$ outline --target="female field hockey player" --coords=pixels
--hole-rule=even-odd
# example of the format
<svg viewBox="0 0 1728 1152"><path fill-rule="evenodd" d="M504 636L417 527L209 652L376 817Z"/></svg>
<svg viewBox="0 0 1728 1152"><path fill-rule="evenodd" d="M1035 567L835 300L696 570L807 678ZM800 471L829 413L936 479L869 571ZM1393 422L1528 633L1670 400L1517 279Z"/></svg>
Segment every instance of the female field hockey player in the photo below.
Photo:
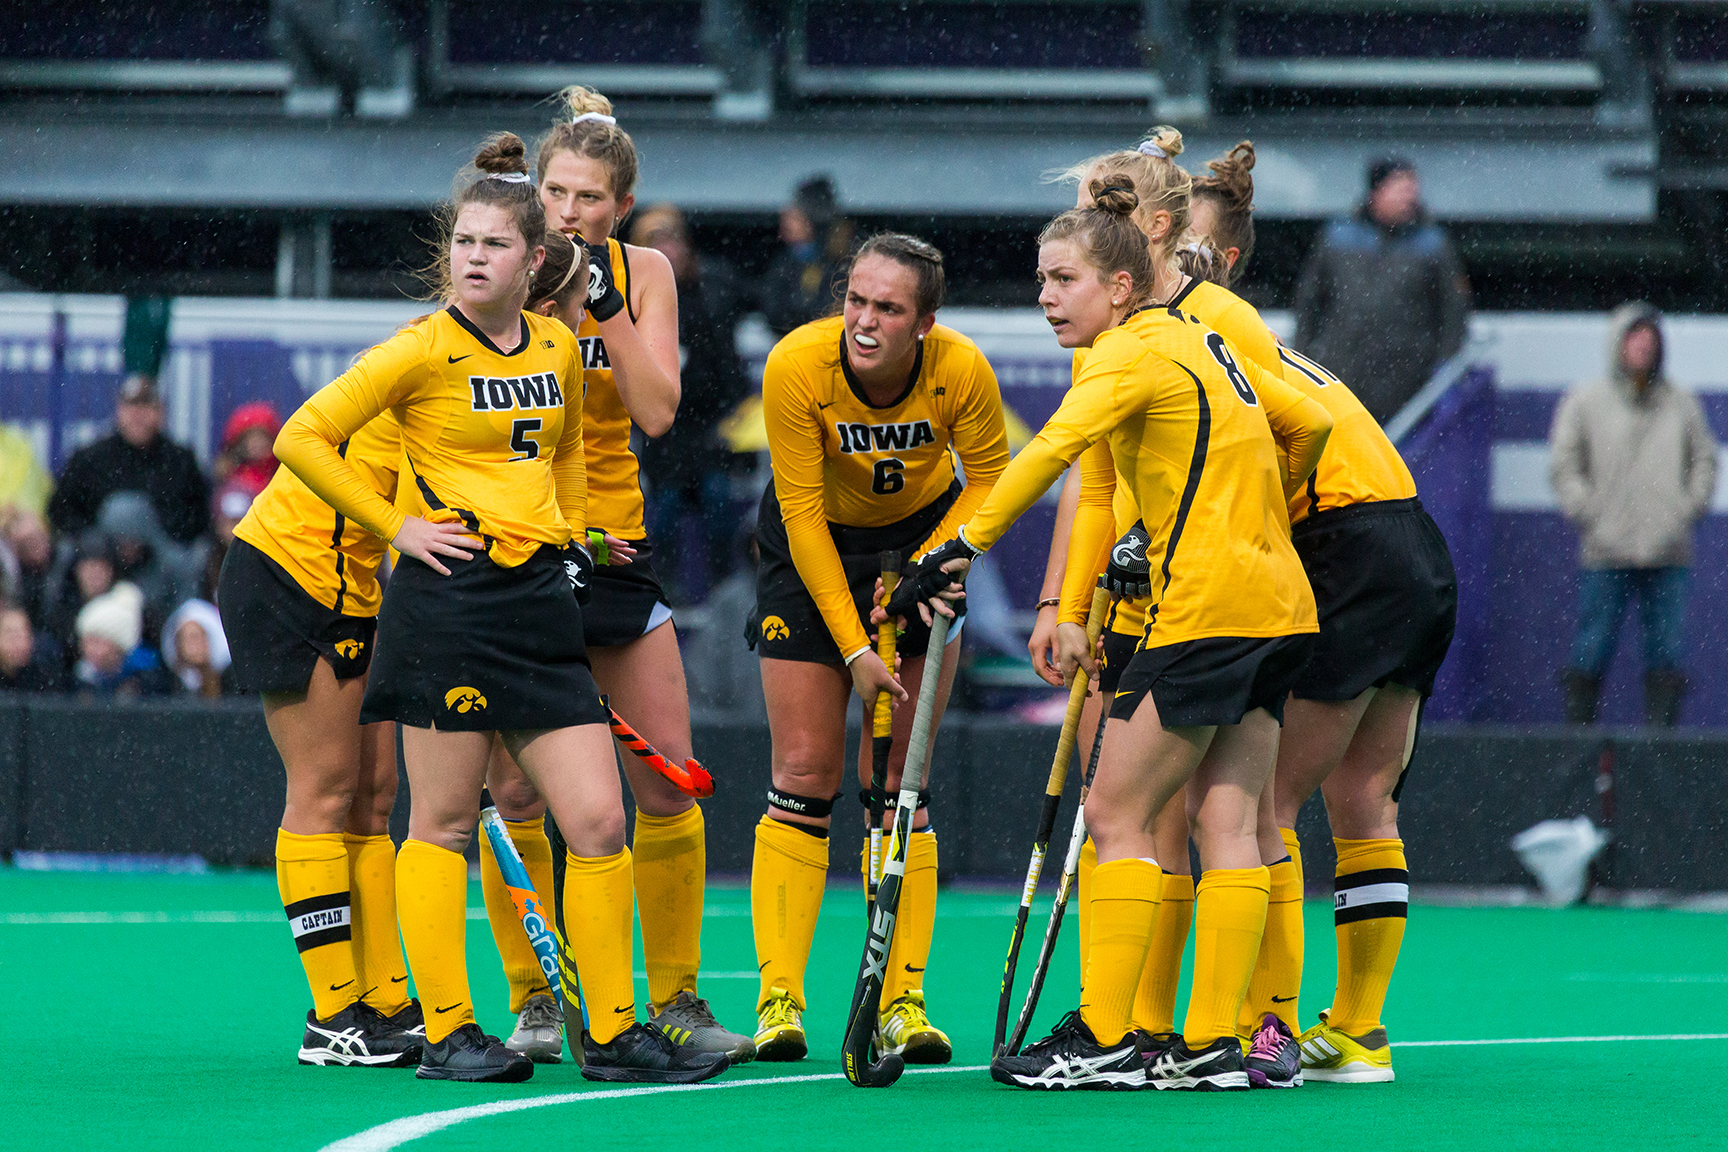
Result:
<svg viewBox="0 0 1728 1152"><path fill-rule="evenodd" d="M797 1060L806 1054L804 973L827 874L832 807L843 786L846 711L853 692L871 707L880 692L905 702L927 674L939 674L938 721L958 659L957 626L934 671L927 666L928 627L913 620L899 639L900 675L885 665L866 633L884 550L908 557L946 538L980 506L1009 458L998 381L974 343L934 321L946 290L943 257L933 246L909 236L881 233L862 244L849 270L841 314L796 328L775 346L767 362L762 395L774 473L760 507L757 603L746 633L758 652L772 740L772 776L767 813L757 824L752 877L752 914L760 973L758 1059ZM946 1063L952 1056L948 1038L927 1019L922 986L933 932L937 871L936 835L922 797L908 848L900 915L882 996L881 1047L914 1063ZM887 789L896 791L913 709L897 711ZM860 775L870 779L870 740L861 742ZM964 469L965 485L956 477L954 454Z"/></svg>
<svg viewBox="0 0 1728 1152"><path fill-rule="evenodd" d="M537 156L540 195L550 226L586 244L618 288L610 307L591 306L577 329L585 369L584 436L588 482L589 537L599 549L627 540L628 564L602 565L583 622L595 680L620 714L675 764L693 755L687 692L672 614L651 563L637 459L629 446L633 425L652 438L671 428L681 395L676 285L669 261L655 249L622 244L611 235L633 207L638 161L632 138L618 126L606 97L577 85L562 92L565 113L540 141ZM624 769L636 807L633 842L636 904L641 921L651 1020L693 1051L726 1053L735 1063L754 1057L752 1038L723 1028L697 990L706 868L705 831L701 807L632 755L624 755ZM509 979L518 1026L508 1045L545 1062L560 1059L559 1013L484 844L483 876L488 912ZM501 749L495 759L489 787L535 882L550 891L559 870L542 819L546 806Z"/></svg>
<svg viewBox="0 0 1728 1152"><path fill-rule="evenodd" d="M386 548L383 541L333 510L288 469L279 469L238 525L220 575L218 598L233 657L233 675L242 690L261 693L266 723L287 772L287 796L275 852L279 891L313 998L298 1059L303 1064L407 1066L419 1062L423 1033L419 1004L407 995L407 974L396 930L395 847L387 831L397 783L394 724L359 722L381 596L377 572ZM344 457L370 491L385 503L394 498L401 450L400 428L386 413L356 430L342 446Z"/></svg>
<svg viewBox="0 0 1728 1152"><path fill-rule="evenodd" d="M380 608L378 657L362 708L362 721L397 720L412 791L410 835L397 857L398 919L409 964L427 1012L421 1078L513 1082L529 1078L533 1064L476 1026L464 961L466 862L495 733L545 797L569 843L564 914L592 1020L585 1035L585 1077L614 1081L693 1082L725 1070L725 1056L684 1052L655 1030L636 1023L632 982L632 857L623 842L624 815L610 733L584 650L580 607L595 575L585 547L586 507L578 345L562 322L521 311L544 253L545 216L519 138L505 132L486 142L452 201L447 255L451 306L375 349L297 410L277 439L278 458L333 508L392 544L403 555ZM406 515L379 496L341 455L340 444L386 408L402 424L404 485L412 484L429 515Z"/></svg>
<svg viewBox="0 0 1728 1152"><path fill-rule="evenodd" d="M1284 495L1311 471L1331 427L1323 408L1234 354L1223 338L1178 308L1147 306L1154 275L1146 237L1130 218L1139 201L1127 176L1117 173L1089 184L1095 207L1070 210L1049 224L1039 239L1040 304L1064 346L1092 346L1078 380L1051 421L1009 467L993 495L952 539L917 562L887 612L941 588L950 571L985 551L1071 463L1085 455L1083 485L1107 493L1120 479L1134 494L1149 543L1137 565L1112 548L1111 579L1115 584L1150 583L1154 600L1141 641L1118 681L1085 816L1099 858L1090 886L1090 947L1081 1003L1046 1039L991 1066L998 1081L1028 1087L1247 1088L1235 1023L1257 953L1270 883L1255 834L1255 800L1272 765L1284 698L1316 631L1313 600L1288 537ZM1141 1052L1130 1017L1158 910L1161 881L1152 833L1153 817L1192 778L1202 799L1195 828L1206 873L1198 891L1200 929L1191 1010L1183 1033ZM1090 541L1115 534L1109 505L1082 495L1075 553L1091 558ZM1070 650L1082 674L1092 674L1092 657L1083 642ZM1288 464L1280 461L1273 430L1288 448Z"/></svg>

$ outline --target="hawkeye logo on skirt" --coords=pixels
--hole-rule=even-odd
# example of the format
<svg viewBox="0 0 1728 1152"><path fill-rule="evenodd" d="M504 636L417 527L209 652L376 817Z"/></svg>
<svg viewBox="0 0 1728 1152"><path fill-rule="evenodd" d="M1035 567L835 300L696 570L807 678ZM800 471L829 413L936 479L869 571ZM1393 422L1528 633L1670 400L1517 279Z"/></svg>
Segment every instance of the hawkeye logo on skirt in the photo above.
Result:
<svg viewBox="0 0 1728 1152"><path fill-rule="evenodd" d="M468 382L472 395L471 410L478 412L544 408L562 408L565 402L556 374L550 372L529 376L506 378L492 378L470 375Z"/></svg>
<svg viewBox="0 0 1728 1152"><path fill-rule="evenodd" d="M336 652L346 659L353 660L359 657L365 646L363 642L351 639L345 639L333 645Z"/></svg>
<svg viewBox="0 0 1728 1152"><path fill-rule="evenodd" d="M485 710L488 703L487 698L474 688L466 686L451 688L445 695L445 702L447 709L462 713L476 712Z"/></svg>
<svg viewBox="0 0 1728 1152"><path fill-rule="evenodd" d="M835 423L841 452L847 454L889 451L903 451L936 442L929 420L921 420L914 422L871 425L860 423Z"/></svg>
<svg viewBox="0 0 1728 1152"><path fill-rule="evenodd" d="M763 620L761 626L762 638L767 641L779 641L788 639L790 635L790 630L781 617L775 615L770 615Z"/></svg>

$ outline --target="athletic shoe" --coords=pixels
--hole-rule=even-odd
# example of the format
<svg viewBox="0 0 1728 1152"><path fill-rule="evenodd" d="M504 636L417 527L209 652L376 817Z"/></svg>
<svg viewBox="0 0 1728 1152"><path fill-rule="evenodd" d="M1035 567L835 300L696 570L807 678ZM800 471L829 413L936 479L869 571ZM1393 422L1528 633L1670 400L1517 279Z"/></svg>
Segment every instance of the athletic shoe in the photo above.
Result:
<svg viewBox="0 0 1728 1152"><path fill-rule="evenodd" d="M1189 1048L1185 1040L1177 1037L1147 1062L1145 1072L1146 1082L1156 1089L1197 1090L1204 1091L1245 1089L1249 1088L1249 1079L1243 1065L1242 1048L1236 1036L1232 1034L1217 1039L1198 1051Z"/></svg>
<svg viewBox="0 0 1728 1152"><path fill-rule="evenodd" d="M419 1059L422 1040L390 1025L387 1019L362 1001L356 1001L327 1020L321 1022L312 1010L308 1012L303 1041L298 1053L298 1063L305 1065L355 1065L375 1067L403 1067L412 1065Z"/></svg>
<svg viewBox="0 0 1728 1152"><path fill-rule="evenodd" d="M1299 1041L1303 1074L1308 1080L1338 1083L1364 1083L1393 1082L1394 1076L1387 1033L1381 1026L1359 1036L1351 1036L1327 1023L1327 1012L1321 1012L1319 1023L1304 1031Z"/></svg>
<svg viewBox="0 0 1728 1152"><path fill-rule="evenodd" d="M536 994L528 997L517 1017L517 1023L512 1035L504 1042L507 1048L526 1057L534 1063L557 1064L562 1062L562 1042L563 1016L550 994Z"/></svg>
<svg viewBox="0 0 1728 1152"><path fill-rule="evenodd" d="M1252 1037L1244 1065L1252 1088L1294 1088L1303 1084L1300 1048L1293 1034L1280 1018L1268 1012Z"/></svg>
<svg viewBox="0 0 1728 1152"><path fill-rule="evenodd" d="M880 1017L877 1048L881 1054L900 1054L906 1064L935 1065L948 1064L952 1058L952 1048L948 1036L931 1024L926 1013L922 991L912 991L896 999Z"/></svg>
<svg viewBox="0 0 1728 1152"><path fill-rule="evenodd" d="M807 1052L807 1043L801 1020L801 1012L795 1005L790 995L782 992L773 995L759 1013L758 1028L754 1037L755 1059L766 1062L789 1062L803 1059Z"/></svg>
<svg viewBox="0 0 1728 1152"><path fill-rule="evenodd" d="M381 1017L390 1027L413 1036L423 1041L425 1034L423 1010L418 999L411 998L406 1006L391 1015Z"/></svg>
<svg viewBox="0 0 1728 1152"><path fill-rule="evenodd" d="M1018 1087L1045 1090L1085 1089L1100 1090L1136 1090L1146 1086L1145 1066L1137 1049L1138 1034L1130 1032L1110 1048L1100 1044L1083 1020L1078 1009L1067 1013L1049 1036L1029 1046L1019 1055L998 1055L990 1064L991 1077L997 1082Z"/></svg>
<svg viewBox="0 0 1728 1152"><path fill-rule="evenodd" d="M658 1027L676 1044L696 1051L725 1053L733 1065L749 1062L756 1056L756 1045L750 1037L727 1030L719 1023L706 999L699 998L691 991L683 990L657 1013L651 1011L650 1022Z"/></svg>
<svg viewBox="0 0 1728 1152"><path fill-rule="evenodd" d="M730 1062L725 1053L700 1051L678 1045L655 1025L636 1023L606 1044L596 1043L589 1034L583 1032L584 1060L581 1071L584 1078L597 1081L669 1084L697 1083L717 1076L729 1067Z"/></svg>
<svg viewBox="0 0 1728 1152"><path fill-rule="evenodd" d="M473 1082L521 1082L530 1079L533 1073L533 1064L528 1058L509 1049L496 1037L483 1033L477 1025L471 1022L462 1025L438 1043L426 1043L417 1078Z"/></svg>

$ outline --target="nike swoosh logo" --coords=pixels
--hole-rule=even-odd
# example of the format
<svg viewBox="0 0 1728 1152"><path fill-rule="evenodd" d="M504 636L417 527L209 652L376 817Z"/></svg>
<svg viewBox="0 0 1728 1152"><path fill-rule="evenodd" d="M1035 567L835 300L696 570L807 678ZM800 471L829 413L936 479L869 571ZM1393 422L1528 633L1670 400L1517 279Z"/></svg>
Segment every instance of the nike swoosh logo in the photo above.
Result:
<svg viewBox="0 0 1728 1152"><path fill-rule="evenodd" d="M339 985L330 985L330 991L338 991L351 985L356 982L353 980L349 981Z"/></svg>
<svg viewBox="0 0 1728 1152"><path fill-rule="evenodd" d="M766 961L759 964L759 972L765 969L771 961Z"/></svg>
<svg viewBox="0 0 1728 1152"><path fill-rule="evenodd" d="M819 410L825 409L827 407L831 406L832 402L818 402L817 406Z"/></svg>
<svg viewBox="0 0 1728 1152"><path fill-rule="evenodd" d="M471 357L474 354L467 354L461 357L456 357L452 356L448 357L448 361L451 365Z"/></svg>
<svg viewBox="0 0 1728 1152"><path fill-rule="evenodd" d="M926 970L922 967L915 967L909 964L905 964L904 968L906 972L915 974Z"/></svg>
<svg viewBox="0 0 1728 1152"><path fill-rule="evenodd" d="M1270 999L1274 1003L1287 1003L1293 1001L1298 998L1296 996L1286 997L1281 997L1274 996Z"/></svg>
<svg viewBox="0 0 1728 1152"><path fill-rule="evenodd" d="M389 982L396 983L406 982L408 978L405 974L403 977L391 977Z"/></svg>
<svg viewBox="0 0 1728 1152"><path fill-rule="evenodd" d="M633 1004L622 1007L615 1007L613 1011L617 1014L634 1014L634 1005Z"/></svg>
<svg viewBox="0 0 1728 1152"><path fill-rule="evenodd" d="M460 1002L457 1004L446 1007L436 1007L434 1010L436 1014L443 1014L461 1007L462 1005Z"/></svg>

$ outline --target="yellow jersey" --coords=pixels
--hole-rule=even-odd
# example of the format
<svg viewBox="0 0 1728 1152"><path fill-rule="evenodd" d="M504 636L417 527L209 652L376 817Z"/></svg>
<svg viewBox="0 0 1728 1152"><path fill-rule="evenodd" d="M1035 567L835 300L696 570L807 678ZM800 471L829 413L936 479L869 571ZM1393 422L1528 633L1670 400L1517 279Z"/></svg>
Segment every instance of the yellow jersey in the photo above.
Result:
<svg viewBox="0 0 1728 1152"><path fill-rule="evenodd" d="M1332 425L1324 408L1252 363L1239 361L1222 337L1179 309L1144 309L1097 339L1077 380L1050 421L1012 463L991 495L964 528L967 541L986 549L1092 444L1107 442L1113 466L1103 482L1129 486L1148 531L1154 588L1141 646L1153 648L1209 637L1269 637L1318 631L1314 597L1290 539L1285 500L1286 469L1279 464L1273 430L1289 445L1290 470L1313 467ZM1078 539L1071 544L1070 563L1089 565L1096 551L1085 552ZM1104 515L1092 518L1114 528L1106 498ZM1086 531L1085 516L1076 519L1076 536ZM1087 510L1085 471L1082 514Z"/></svg>
<svg viewBox="0 0 1728 1152"><path fill-rule="evenodd" d="M1301 521L1312 512L1367 502L1406 499L1418 495L1412 476L1394 445L1356 396L1335 376L1318 363L1289 348L1279 348L1285 381L1323 405L1334 418L1334 431L1314 473L1288 504L1291 523Z"/></svg>
<svg viewBox="0 0 1728 1152"><path fill-rule="evenodd" d="M588 524L629 541L645 538L643 493L640 485L639 462L631 447L632 421L616 387L613 370L597 321L585 314L576 332L581 351L586 394L583 404L583 428L588 484ZM625 298L632 322L636 319L631 301L630 267L626 247L615 239L607 239L615 283Z"/></svg>
<svg viewBox="0 0 1728 1152"><path fill-rule="evenodd" d="M280 467L235 528L235 536L253 545L283 567L301 588L326 608L351 616L376 616L382 598L377 576L386 547L385 542L324 503L292 470ZM393 414L385 411L336 447L338 453L384 501L395 501L402 449L400 428Z"/></svg>
<svg viewBox="0 0 1728 1152"><path fill-rule="evenodd" d="M1009 452L999 387L992 368L972 340L939 324L922 340L904 392L886 407L871 406L845 359L841 316L811 322L786 335L771 351L764 373L763 406L775 487L794 563L842 654L849 655L868 645L828 524L878 528L907 518L945 494L956 478L955 455L964 471L965 489L917 552L946 539L978 508L1009 462Z"/></svg>
<svg viewBox="0 0 1728 1152"><path fill-rule="evenodd" d="M586 531L586 480L583 451L581 363L576 338L561 321L523 312L518 344L509 354L502 351L453 306L405 329L365 354L351 369L309 398L285 425L276 443L277 457L331 507L385 541L393 540L408 512L382 496L337 449L382 412L392 410L401 428L404 473L397 488L412 486L434 521L463 523L480 538L493 561L504 568L520 564L546 543L560 547Z"/></svg>

